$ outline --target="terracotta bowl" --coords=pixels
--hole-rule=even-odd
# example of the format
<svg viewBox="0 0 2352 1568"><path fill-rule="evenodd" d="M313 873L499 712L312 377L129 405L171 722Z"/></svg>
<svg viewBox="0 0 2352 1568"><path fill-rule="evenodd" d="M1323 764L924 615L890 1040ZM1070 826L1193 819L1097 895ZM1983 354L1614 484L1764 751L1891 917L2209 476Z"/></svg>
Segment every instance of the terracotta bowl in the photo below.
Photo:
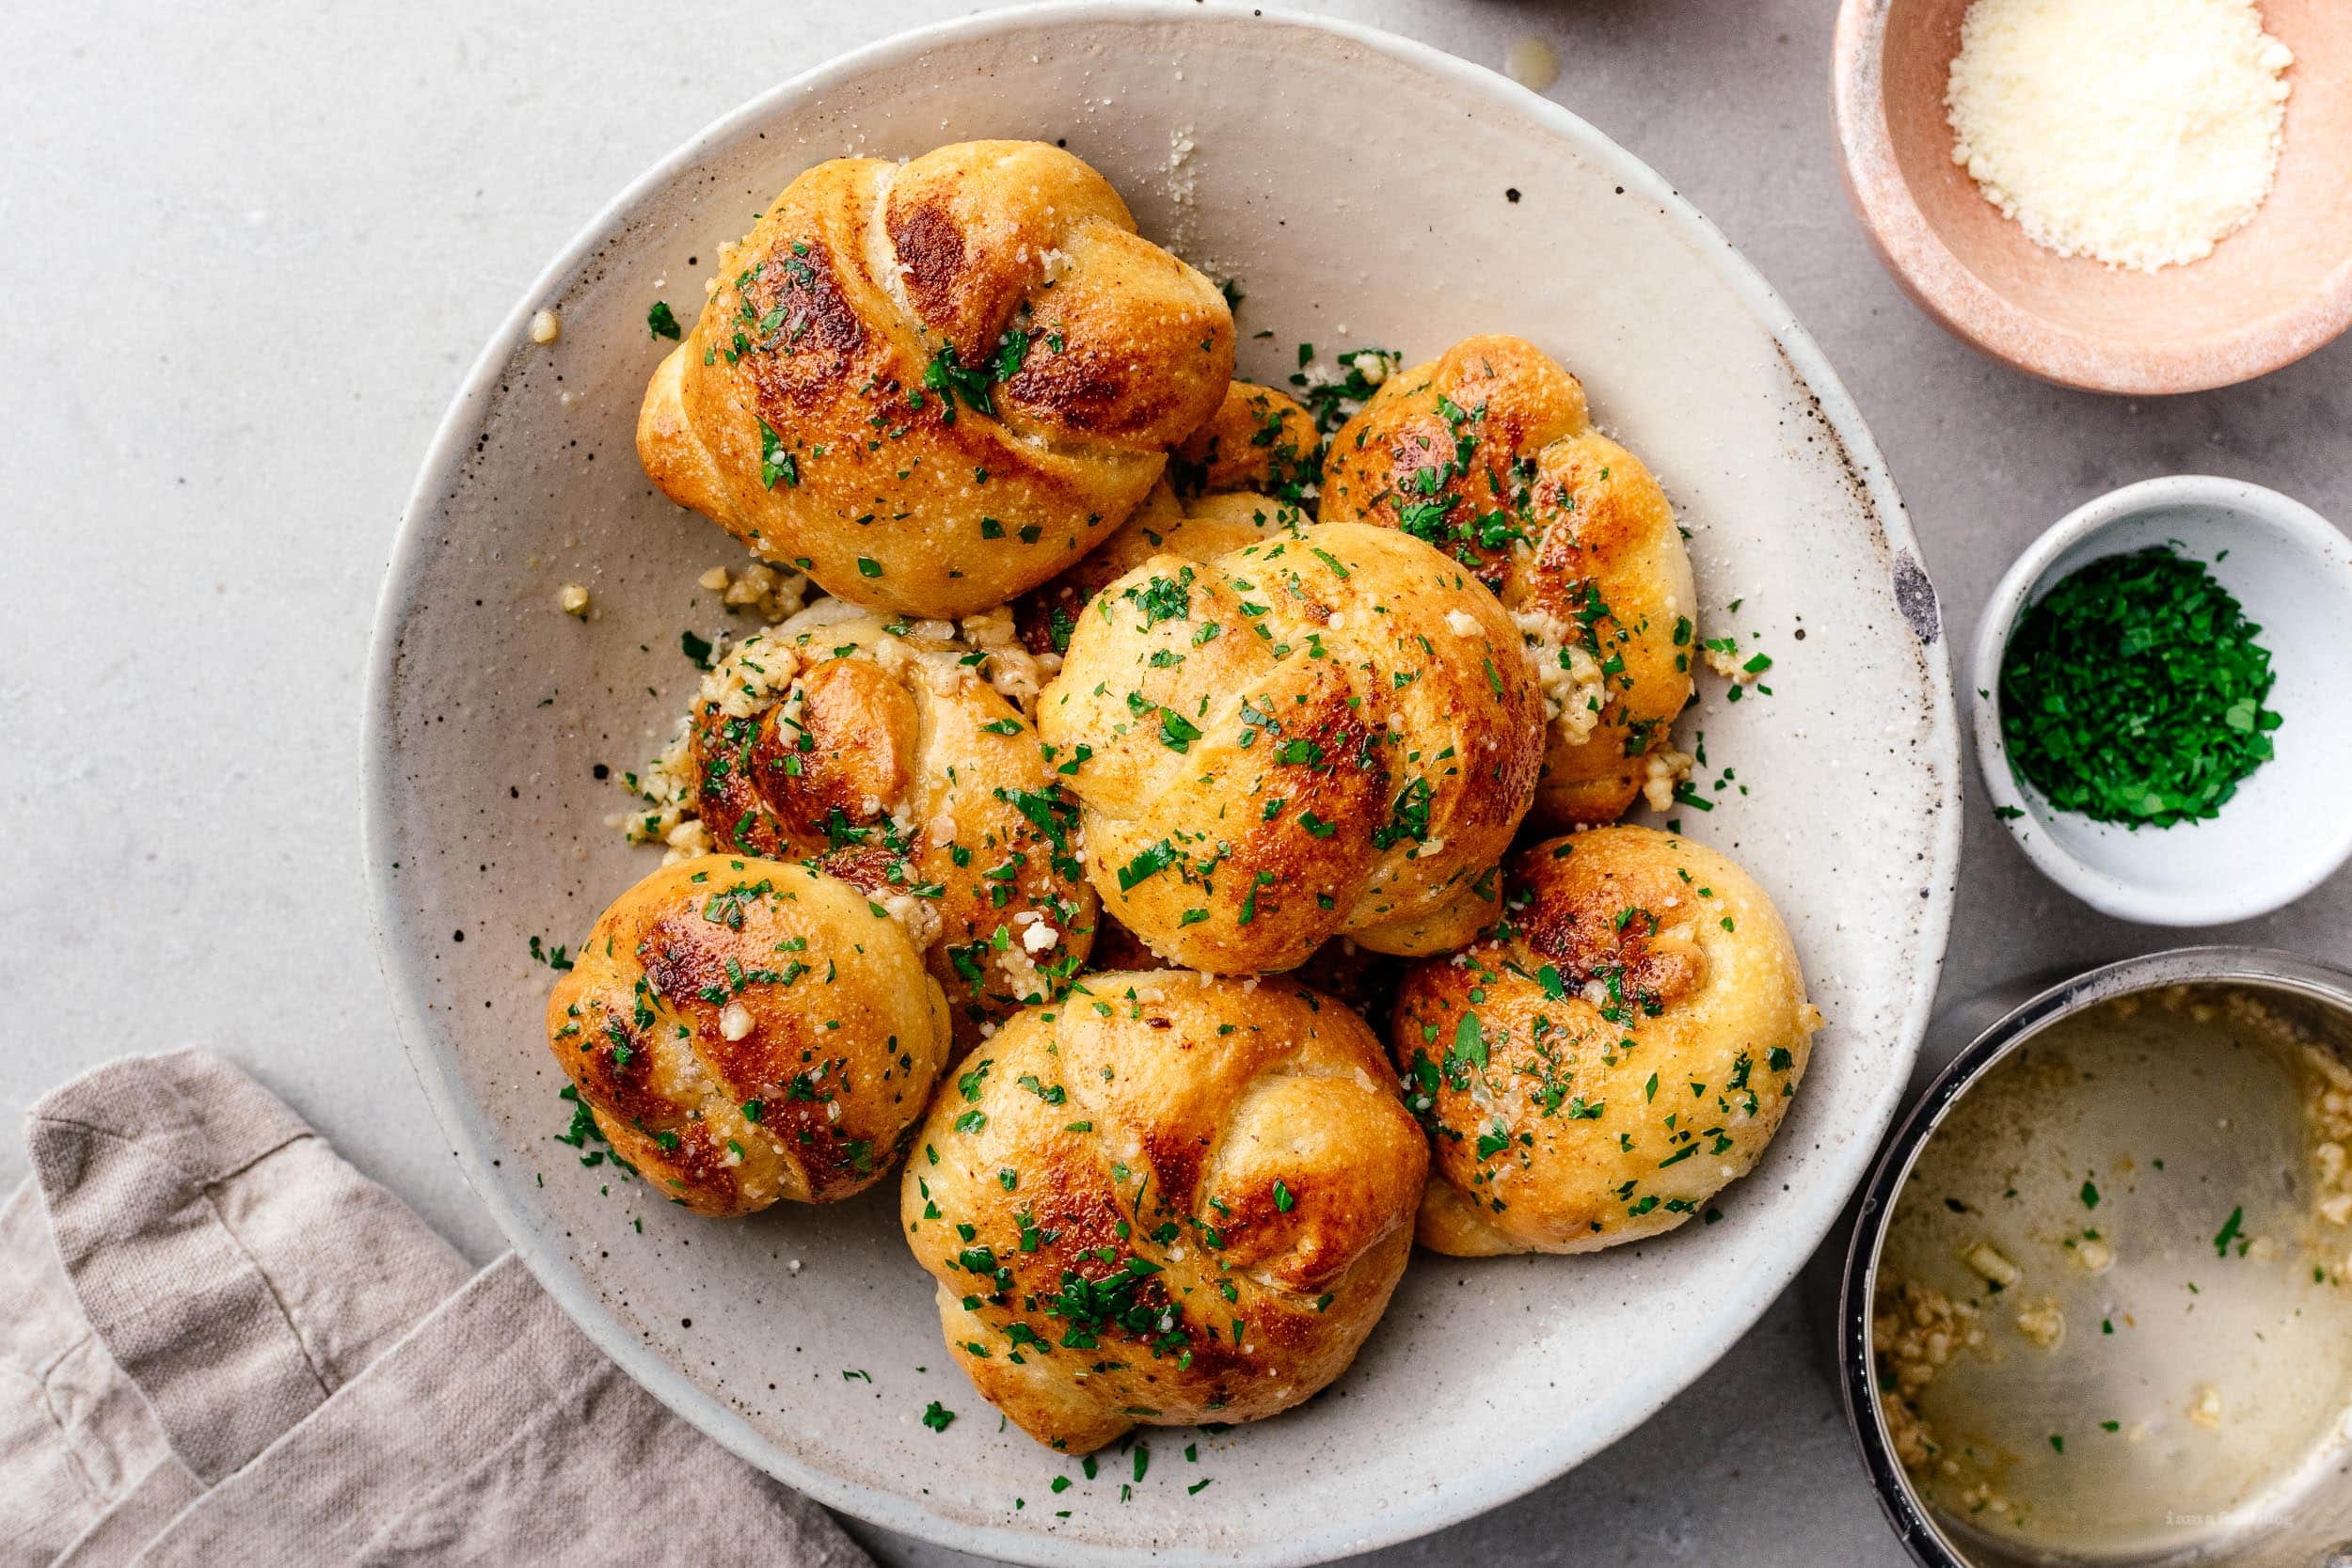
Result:
<svg viewBox="0 0 2352 1568"><path fill-rule="evenodd" d="M1969 0L1842 0L1834 46L1833 110L1848 192L1876 247L1905 291L1948 329L1993 356L2051 382L2087 389L2129 394L2180 393L2234 384L2285 366L2352 326L2352 12L2339 0L2261 0L2266 29L2295 51L2283 150L2274 192L2255 219L2201 261L2148 274L2046 252L1997 211L1952 159L1944 92Z"/></svg>

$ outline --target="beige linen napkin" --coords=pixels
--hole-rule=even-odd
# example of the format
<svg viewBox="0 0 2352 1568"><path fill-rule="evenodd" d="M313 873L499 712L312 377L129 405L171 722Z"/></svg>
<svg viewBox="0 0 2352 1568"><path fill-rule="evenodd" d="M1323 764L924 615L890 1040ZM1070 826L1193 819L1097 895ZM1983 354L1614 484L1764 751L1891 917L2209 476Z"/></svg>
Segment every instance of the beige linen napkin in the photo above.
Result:
<svg viewBox="0 0 2352 1568"><path fill-rule="evenodd" d="M869 1568L867 1559L824 1513L701 1436L632 1383L584 1338L511 1255L469 1278L463 1259L396 1198L341 1160L294 1114L234 1067L199 1051L116 1061L63 1086L33 1108L25 1133L34 1174L0 1210L0 1565L497 1563L754 1560L810 1568Z"/></svg>

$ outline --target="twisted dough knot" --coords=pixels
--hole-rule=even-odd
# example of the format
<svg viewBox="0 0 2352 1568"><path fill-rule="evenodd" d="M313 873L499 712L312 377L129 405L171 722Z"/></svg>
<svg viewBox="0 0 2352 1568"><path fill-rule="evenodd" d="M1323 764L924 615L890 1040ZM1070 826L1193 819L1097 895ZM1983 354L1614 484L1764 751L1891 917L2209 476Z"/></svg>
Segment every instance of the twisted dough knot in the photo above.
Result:
<svg viewBox="0 0 2352 1568"><path fill-rule="evenodd" d="M1326 461L1320 515L1325 521L1364 521L1405 529L1469 565L1513 613L1544 678L1549 728L1545 768L1533 816L1551 826L1613 821L1629 807L1669 749L1671 723L1691 697L1696 596L1686 548L1662 489L1635 455L1593 429L1581 383L1531 343L1511 336L1468 338L1431 362L1391 374L1332 439Z"/></svg>
<svg viewBox="0 0 2352 1568"><path fill-rule="evenodd" d="M901 1213L915 1256L933 1275L947 1345L980 1391L1041 1443L1083 1453L1142 1422L1171 1425L1259 1419L1308 1399L1343 1371L1381 1314L1405 1266L1429 1156L1374 1036L1351 1012L1287 980L1248 981L1164 973L1092 974L1063 1007L1028 1009L967 1057L930 1112L901 1183Z"/></svg>
<svg viewBox="0 0 2352 1568"><path fill-rule="evenodd" d="M671 499L709 515L766 558L798 564L829 592L860 604L920 615L960 615L1001 605L1099 544L1140 501L1166 467L1168 451L1215 410L1232 375L1231 309L1210 280L1140 236L1118 193L1080 159L1040 143L988 141L949 145L901 166L866 158L828 161L792 181L744 241L723 255L723 272L695 327L657 371L641 411L637 445L647 472Z"/></svg>
<svg viewBox="0 0 2352 1568"><path fill-rule="evenodd" d="M969 1044L983 1023L1057 994L1088 955L1098 905L1075 852L1078 809L1060 790L1026 719L981 676L982 657L944 622L890 627L874 615L831 600L738 645L707 683L690 721L691 797L717 846L741 853L803 861L868 893L905 926L955 1006L958 1034Z"/></svg>
<svg viewBox="0 0 2352 1568"><path fill-rule="evenodd" d="M1433 1174L1418 1227L1422 1243L1454 1255L1591 1251L1677 1227L1724 1185L1751 1169L1776 1131L1805 1067L1820 1014L1807 1001L1792 942L1767 895L1728 858L1687 839L1638 826L1614 826L1533 846L1512 862L1499 925L1458 956L1411 964L1397 1002L1391 1039L1409 1105L1433 1132Z"/></svg>
<svg viewBox="0 0 2352 1568"><path fill-rule="evenodd" d="M1427 545L1391 530L1347 524L1312 527L1199 563L1159 554L1104 590L1077 624L1062 671L1039 700L1040 734L1077 766L1069 783L1083 806L1089 874L1111 911L1165 959L1223 974L1291 969L1334 934L1382 952L1431 954L1466 942L1493 913L1493 869L1528 805L1543 746L1540 695L1515 627L1490 594Z"/></svg>
<svg viewBox="0 0 2352 1568"><path fill-rule="evenodd" d="M847 1196L880 1180L899 1156L951 1047L947 1004L901 928L857 889L818 871L772 861L716 854L660 867L607 909L548 999L549 1045L601 1134L659 1193L707 1216L750 1213L783 1198L823 1203Z"/></svg>

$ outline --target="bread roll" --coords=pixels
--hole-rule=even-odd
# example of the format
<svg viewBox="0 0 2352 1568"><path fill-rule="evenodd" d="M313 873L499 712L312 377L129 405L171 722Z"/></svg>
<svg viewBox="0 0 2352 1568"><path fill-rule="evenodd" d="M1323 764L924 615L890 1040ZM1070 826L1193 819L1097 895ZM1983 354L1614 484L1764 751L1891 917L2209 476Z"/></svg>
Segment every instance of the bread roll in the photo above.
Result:
<svg viewBox="0 0 2352 1568"><path fill-rule="evenodd" d="M1350 524L1314 527L1198 563L1158 554L1103 591L1080 618L1060 673L1039 699L1040 734L1065 764L1084 818L1087 869L1106 907L1162 958L1179 966L1228 974L1289 970L1335 934L1383 953L1424 954L1458 946L1493 916L1495 865L1528 806L1540 759L1543 714L1534 673L1501 605L1460 566L1402 531Z"/></svg>
<svg viewBox="0 0 2352 1568"><path fill-rule="evenodd" d="M839 600L828 600L735 646L700 695L690 721L690 796L719 850L807 862L860 888L901 920L953 1005L959 1038L970 1044L983 1023L1055 995L1085 960L1098 910L1076 852L1077 806L1066 797L1025 717L982 676L988 662L946 623L893 623Z"/></svg>
<svg viewBox="0 0 2352 1568"><path fill-rule="evenodd" d="M613 1150L660 1194L707 1216L744 1215L785 1198L818 1203L843 1198L879 1180L898 1161L951 1048L947 1004L902 928L855 887L799 864L715 854L660 867L607 908L548 1000L549 1048Z"/></svg>
<svg viewBox="0 0 2352 1568"><path fill-rule="evenodd" d="M1405 1265L1428 1156L1375 1036L1348 1010L1287 980L1246 981L1159 972L1091 976L1065 1005L1027 1009L959 1063L928 1117L901 1183L901 1217L915 1256L933 1276L947 1348L981 1393L1039 1442L1082 1454L1136 1426L1257 1420L1303 1402L1340 1375L1380 1317Z"/></svg>
<svg viewBox="0 0 2352 1568"><path fill-rule="evenodd" d="M980 141L946 146L903 165L863 157L824 162L791 182L741 244L730 246L700 320L657 370L640 410L638 452L654 483L675 500L712 517L765 559L800 567L834 594L873 608L923 616L962 615L1002 605L1101 543L1140 502L1166 467L1168 451L1218 407L1233 365L1232 314L1214 283L1137 234L1125 204L1099 174L1076 157L1039 142Z"/></svg>
<svg viewBox="0 0 2352 1568"><path fill-rule="evenodd" d="M1410 1106L1433 1132L1433 1173L1418 1227L1422 1243L1453 1255L1589 1252L1679 1227L1727 1183L1752 1169L1779 1125L1804 1069L1820 1016L1808 1001L1789 937L1767 895L1729 859L1689 839L1629 824L1539 843L1513 859L1501 925L1459 954L1408 966L1390 1037Z"/></svg>
<svg viewBox="0 0 2352 1568"><path fill-rule="evenodd" d="M1677 771L1669 727L1691 697L1696 595L1681 533L1660 485L1634 454L1592 428L1581 384L1532 344L1511 336L1468 338L1432 362L1391 373L1331 441L1325 464L1320 517L1396 526L1437 546L1475 571L1513 614L1544 676L1549 739L1532 819L1546 827L1614 821L1647 786L1661 805Z"/></svg>

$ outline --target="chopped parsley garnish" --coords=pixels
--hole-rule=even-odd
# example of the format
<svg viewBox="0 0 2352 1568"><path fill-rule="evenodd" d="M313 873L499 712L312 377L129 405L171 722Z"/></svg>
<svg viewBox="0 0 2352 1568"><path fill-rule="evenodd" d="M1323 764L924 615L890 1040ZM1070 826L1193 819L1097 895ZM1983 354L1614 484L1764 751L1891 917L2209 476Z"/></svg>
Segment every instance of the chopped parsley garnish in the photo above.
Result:
<svg viewBox="0 0 2352 1568"><path fill-rule="evenodd" d="M797 461L777 433L764 420L759 422L761 437L761 482L764 488L773 490L780 481L789 488L798 484Z"/></svg>
<svg viewBox="0 0 2352 1568"><path fill-rule="evenodd" d="M1409 837L1418 844L1427 842L1433 793L1426 778L1415 778L1401 790L1393 801L1390 822L1373 832L1372 842L1375 849L1386 850L1404 838Z"/></svg>
<svg viewBox="0 0 2352 1568"><path fill-rule="evenodd" d="M2247 776L2274 754L2271 737L2281 719L2264 705L2275 682L2268 651L2254 640L2261 630L2202 564L2164 545L2096 560L2069 575L2026 611L2004 651L1999 685L2003 738L2015 774L2057 807L2099 821L2160 827L2215 816Z"/></svg>
<svg viewBox="0 0 2352 1568"><path fill-rule="evenodd" d="M1318 431L1326 436L1337 430L1377 388L1380 383L1365 373L1363 367L1367 362L1385 373L1395 369L1399 356L1382 348L1369 347L1337 355L1336 359L1347 373L1336 382L1314 382L1304 372L1315 357L1312 344L1298 344L1298 372L1288 377L1293 386L1301 388L1299 396L1312 413Z"/></svg>
<svg viewBox="0 0 2352 1568"><path fill-rule="evenodd" d="M1033 336L1026 330L1015 328L1005 335L993 365L993 379L998 382L1010 380L1020 372L1029 349Z"/></svg>
<svg viewBox="0 0 2352 1568"><path fill-rule="evenodd" d="M961 366L954 345L946 345L939 349L925 370L923 379L924 386L941 394L942 422L952 425L956 416L955 399L960 396L968 406L985 415L994 416L988 368Z"/></svg>
<svg viewBox="0 0 2352 1568"><path fill-rule="evenodd" d="M1154 574L1144 587L1126 589L1122 596L1136 606L1141 615L1143 626L1148 627L1164 620L1188 619L1189 589L1195 578L1194 569L1187 565L1173 579Z"/></svg>
<svg viewBox="0 0 2352 1568"><path fill-rule="evenodd" d="M1116 874L1121 893L1130 891L1144 880L1173 864L1180 858L1171 842L1165 840L1137 853Z"/></svg>

